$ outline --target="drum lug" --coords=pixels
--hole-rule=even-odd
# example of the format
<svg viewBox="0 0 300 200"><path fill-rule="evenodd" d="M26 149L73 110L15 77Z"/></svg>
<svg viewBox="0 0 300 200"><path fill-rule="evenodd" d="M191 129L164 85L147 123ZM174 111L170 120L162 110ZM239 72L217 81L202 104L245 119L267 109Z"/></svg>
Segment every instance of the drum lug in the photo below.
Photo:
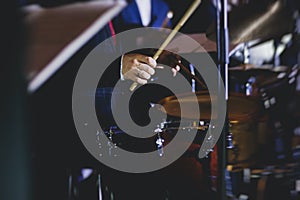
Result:
<svg viewBox="0 0 300 200"><path fill-rule="evenodd" d="M227 143L226 149L227 148L229 151L230 149L233 153L233 161L235 164L238 160L239 154L238 146L239 145L235 144L233 137L233 135L230 131L226 137Z"/></svg>
<svg viewBox="0 0 300 200"><path fill-rule="evenodd" d="M227 147L225 148L230 149L234 149L235 147L233 141L233 135L230 131L230 133L228 133L227 138Z"/></svg>
<svg viewBox="0 0 300 200"><path fill-rule="evenodd" d="M108 150L108 154L109 156L113 156L115 157L117 156L116 152L118 147L117 148L117 144L113 141L113 136L115 135L115 131L113 131L117 128L113 127L110 127L110 128L108 132L108 139L109 139L107 143Z"/></svg>
<svg viewBox="0 0 300 200"><path fill-rule="evenodd" d="M156 128L154 131L154 132L157 136L157 138L155 143L156 143L159 156L163 156L164 152L163 148L164 140L161 136L162 130L161 128Z"/></svg>
<svg viewBox="0 0 300 200"><path fill-rule="evenodd" d="M214 150L215 149L211 148L207 150L206 149L205 158L208 158L210 153L214 151Z"/></svg>
<svg viewBox="0 0 300 200"><path fill-rule="evenodd" d="M245 93L246 91L246 96L249 96L254 95L254 89L253 85L255 84L256 80L256 78L254 77L250 77L248 80L248 81L245 86L246 88L244 89L246 89Z"/></svg>
<svg viewBox="0 0 300 200"><path fill-rule="evenodd" d="M113 142L113 136L114 134L113 127L110 127L110 128L108 132L108 137L111 142Z"/></svg>

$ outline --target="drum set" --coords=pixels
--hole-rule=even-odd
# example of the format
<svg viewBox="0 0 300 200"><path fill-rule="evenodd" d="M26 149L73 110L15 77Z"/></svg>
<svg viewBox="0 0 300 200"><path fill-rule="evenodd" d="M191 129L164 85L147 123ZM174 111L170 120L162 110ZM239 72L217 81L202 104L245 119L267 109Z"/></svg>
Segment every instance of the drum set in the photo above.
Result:
<svg viewBox="0 0 300 200"><path fill-rule="evenodd" d="M259 155L263 145L270 144L274 138L268 136L272 135L272 126L282 118L283 111L288 109L287 106L290 99L293 95L295 91L296 84L295 80L298 73L298 67L296 66L290 68L283 66L276 67L264 66L258 67L256 66L245 65L234 67L229 70L230 79L229 83L230 89L230 93L228 103L228 115L230 123L230 135L227 136L228 140L228 163L243 166L256 163L260 161ZM179 119L184 120L185 125L181 128L189 132L190 130L197 129L200 136L195 143L202 144L206 131L212 127L208 121L211 117L211 102L214 97L210 96L208 91L200 91L195 93L185 93L179 96L169 96L163 99L159 102L163 107L162 111L169 115L169 119L162 123L162 129L165 134L172 134L178 129ZM194 103L195 100L189 97L196 94L201 112L201 120L191 110L181 113L179 106L179 101L187 105Z"/></svg>
<svg viewBox="0 0 300 200"><path fill-rule="evenodd" d="M229 85L230 90L227 108L229 121L229 132L226 136L226 164L231 170L231 174L241 170L250 169L280 163L290 159L291 155L291 146L289 137L291 137L291 131L286 124L286 120L288 120L288 109L289 102L295 93L296 85L296 78L298 74L298 66L290 67L285 66L271 67L270 65L256 66L247 64L229 68ZM120 148L138 153L157 151L157 156L163 159L167 152L166 148L176 135L180 131L187 135L194 131L198 133L188 148L176 162L164 169L158 172L160 179L164 185L159 186L169 188L170 195L174 195L181 190L182 195L193 194L192 188L197 192L199 188L205 192L217 190L218 164L219 160L217 155L218 149L216 146L209 150L205 158L198 159L198 153L203 143L210 141L204 139L213 137L215 129L212 121L211 108L211 103L217 98L210 94L207 90L203 89L204 90L185 92L179 95L170 95L160 99L157 103L162 106L156 108L167 116L155 127L149 131L153 132L153 136L148 138L132 138L116 126L110 126L105 134L109 139L107 146L111 155L112 159L118 159L118 149ZM184 107L189 109L190 104L198 103L201 112L201 118L195 115L193 111L188 109L181 113L179 104L184 102ZM181 185L177 179L179 175L182 179L187 181L185 186ZM205 183L211 188L206 188ZM197 99L191 97L196 95ZM99 143L102 141L98 138Z"/></svg>
<svg viewBox="0 0 300 200"><path fill-rule="evenodd" d="M229 95L227 106L229 132L226 136L226 163L232 170L249 168L271 164L281 163L291 158L291 129L289 125L289 104L295 94L299 69L298 65L290 66L283 66L272 64L255 65L249 63L245 55L243 62L229 67ZM212 121L212 102L218 98L212 95L205 87L199 87L196 92L193 87L194 82L191 82L191 90L178 95L168 95L158 100L157 104L162 105L157 109L167 115L152 131L154 136L143 140L139 148L136 141L124 136L123 131L114 126L110 127L105 133L111 142L110 148L116 152L116 148L132 149L136 152L140 152L157 150L158 156L164 157L166 147L174 138L179 130L188 135L194 131L198 132L192 143L176 164L171 167L176 172L182 168L182 162L186 166L190 165L194 170L198 170L197 165L202 165L201 173L206 173L207 180L213 189L217 189L216 178L218 174L217 163L219 162L217 154L218 149L215 147L209 150L206 157L202 159L197 159L197 154L203 143L209 142L207 138L212 138L215 126ZM233 46L244 42L247 47L247 41L261 39L266 40L290 31L288 22L284 28L273 30L271 25L274 21L288 19L287 15L282 9L281 4L274 3L267 11L246 17L244 21L237 20L239 24L231 24L231 31L230 40ZM197 103L201 112L201 118L193 112L193 107L188 106ZM252 25L257 25L255 32L247 32L246 23L248 27ZM243 8L230 16L233 18L242 12ZM256 19L265 20L260 24L254 24ZM207 34L209 39L209 33L217 33L212 27ZM180 103L184 104L185 111L180 110ZM270 14L269 18L265 18L266 13ZM188 157L194 159L185 162ZM148 110L153 105L147 105ZM192 75L190 71L186 76ZM264 32L267 26L268 31ZM244 49L244 53L248 50Z"/></svg>

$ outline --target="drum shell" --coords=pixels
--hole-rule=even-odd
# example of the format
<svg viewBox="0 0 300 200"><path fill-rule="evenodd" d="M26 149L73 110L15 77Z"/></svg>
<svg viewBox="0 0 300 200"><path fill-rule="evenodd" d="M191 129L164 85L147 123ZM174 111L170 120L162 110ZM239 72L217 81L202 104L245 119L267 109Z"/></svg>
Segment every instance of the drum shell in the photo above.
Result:
<svg viewBox="0 0 300 200"><path fill-rule="evenodd" d="M237 68L229 71L229 87L231 92L241 93L247 96L253 96L259 98L261 101L261 105L267 110L279 110L284 107L290 100L290 96L295 92L296 84L296 77L298 73L298 66L290 67L280 66L275 67L267 65L248 69L246 68Z"/></svg>
<svg viewBox="0 0 300 200"><path fill-rule="evenodd" d="M165 171L170 180L166 180L167 184L167 188L171 188L170 197L177 199L180 195L181 199L188 198L197 199L206 193L206 195L211 195L211 190L216 189L217 171L217 149L215 148L207 157L199 159L198 154L202 144L210 126L208 121L204 121L183 119L179 122L177 117L168 117L169 121L164 123L161 135L165 142L164 145L165 147L174 138L176 134L179 130L187 134L193 131L197 130L197 133L192 143L183 155L176 161L167 167ZM178 184L177 180L173 177L180 177L181 183L184 182L184 185ZM186 191L185 194L179 192L183 190Z"/></svg>
<svg viewBox="0 0 300 200"><path fill-rule="evenodd" d="M289 74L291 73L288 67L279 67L273 68L265 66L253 68L248 69L247 68L232 68L229 72L229 83L230 91L244 94L248 96L259 96L260 89L266 88L277 87L281 85L288 85Z"/></svg>
<svg viewBox="0 0 300 200"><path fill-rule="evenodd" d="M194 120L189 120L185 119L178 122L178 118L174 117L169 117L169 118L168 122L163 123L163 131L161 135L165 140L165 145L166 145L174 138L176 134L179 130L185 133L186 134L196 131L197 133L193 141L192 145L197 146L200 148L200 146L204 140L206 134L209 127L209 123L204 121Z"/></svg>
<svg viewBox="0 0 300 200"><path fill-rule="evenodd" d="M229 129L232 134L233 138L233 142L234 148L232 149L228 149L227 153L228 159L227 157L228 163L228 164L237 165L247 166L256 163L258 160L259 146L260 148L259 139L259 125L256 121L252 119L247 121L235 123L231 123Z"/></svg>

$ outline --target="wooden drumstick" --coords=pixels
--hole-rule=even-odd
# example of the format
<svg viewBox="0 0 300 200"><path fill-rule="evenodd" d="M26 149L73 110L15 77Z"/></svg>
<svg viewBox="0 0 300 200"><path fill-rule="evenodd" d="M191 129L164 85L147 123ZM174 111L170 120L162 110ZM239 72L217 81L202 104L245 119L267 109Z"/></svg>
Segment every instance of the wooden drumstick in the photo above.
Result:
<svg viewBox="0 0 300 200"><path fill-rule="evenodd" d="M169 22L173 17L173 12L171 10L167 13L166 17L163 22L161 26L161 28L166 28L168 23L169 23Z"/></svg>
<svg viewBox="0 0 300 200"><path fill-rule="evenodd" d="M188 9L184 15L180 20L173 30L171 32L166 39L162 44L156 53L153 57L154 61L155 59L156 61L166 47L174 37L179 30L185 23L188 19L193 13L200 4L201 2L201 0L195 0L191 6ZM137 87L138 83L134 82L130 87L130 91L132 91Z"/></svg>

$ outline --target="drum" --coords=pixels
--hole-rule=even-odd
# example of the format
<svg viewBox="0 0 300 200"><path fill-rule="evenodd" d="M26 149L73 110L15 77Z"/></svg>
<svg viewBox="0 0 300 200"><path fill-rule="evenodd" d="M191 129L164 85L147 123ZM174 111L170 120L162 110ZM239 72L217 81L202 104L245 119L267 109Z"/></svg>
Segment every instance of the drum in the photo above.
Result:
<svg viewBox="0 0 300 200"><path fill-rule="evenodd" d="M234 147L228 150L228 163L233 164L241 164L245 163L249 164L252 160L256 161L259 159L255 156L258 154L259 150L258 124L257 119L260 115L261 107L257 98L236 93L232 93L229 95L228 106L228 115L230 123L230 131L232 136ZM173 136L178 128L183 129L187 132L192 129L197 129L198 131L195 139L189 150L195 150L195 148L199 149L208 130L210 118L214 118L211 114L211 101L216 101L217 96L210 96L208 92L187 93L175 96L171 96L163 99L159 102L163 107L162 111L168 115L170 119L179 118L184 122L185 126L178 127L179 122L177 121L169 122L165 124L165 130L164 134L170 138L169 134ZM185 108L188 108L188 104L195 103L191 96L196 95L197 102L201 111L201 119L194 114L192 110L180 112L179 101L185 104Z"/></svg>
<svg viewBox="0 0 300 200"><path fill-rule="evenodd" d="M173 117L169 117L167 121L162 122L160 125L160 131L159 135L163 142L161 152L166 153L168 153L168 155L172 155L173 151L178 151L175 145L175 149L170 147L167 151L165 147L166 146L174 139L174 138L178 132L182 133L184 138L187 138L191 136L191 134L196 134L192 141L188 143L185 139L180 139L176 138L176 142L178 145L182 145L187 146L186 152L182 152L184 157L189 157L197 159L199 157L198 154L201 146L203 142L206 135L211 128L208 122L204 121L194 120L187 120L189 119L181 120L177 119L179 118Z"/></svg>
<svg viewBox="0 0 300 200"><path fill-rule="evenodd" d="M234 121L230 122L229 130L232 135L232 139L233 147L227 150L227 163L236 167L249 167L259 162L260 156L259 158L258 154L260 150L259 127L259 123L253 118L246 121ZM167 145L175 136L178 130L181 130L184 134L188 134L192 131L197 130L196 136L193 142L183 156L190 157L197 157L201 146L208 131L214 131L212 127L209 122L203 121L185 120L181 123L182 127L179 127L179 121L171 121L165 122L162 130L161 136L164 140L164 145Z"/></svg>
<svg viewBox="0 0 300 200"><path fill-rule="evenodd" d="M208 120L216 118L216 116L211 116L211 109L212 101L218 102L217 96L210 96L209 91L201 91L203 92L189 93L185 93L180 95L167 97L159 101L162 106L161 111L172 117L177 117L182 119L204 120ZM258 102L256 97L247 96L243 94L235 93L230 93L228 103L228 109L227 107L229 119L231 121L239 122L242 121L246 121L251 118L257 117L260 113L261 108ZM196 103L198 103L200 112L200 119L198 115L196 115L192 107L191 108L188 106ZM185 109L181 113L179 101L181 102ZM196 98L190 98L195 96L196 94Z"/></svg>
<svg viewBox="0 0 300 200"><path fill-rule="evenodd" d="M296 83L296 79L298 72L298 66L293 67L279 66L274 67L270 65L264 65L259 67L250 65L241 66L235 67L229 69L229 83L230 91L244 94L247 96L254 96L260 98L262 104L266 110L271 109L276 109L285 105L289 100L289 96L295 91Z"/></svg>
<svg viewBox="0 0 300 200"><path fill-rule="evenodd" d="M198 199L204 196L212 198L212 191L216 189L217 173L217 151L213 150L207 157L199 159L198 154L205 137L208 134L211 127L208 121L185 119L180 120L176 117L170 115L167 120L161 123L161 131L160 135L164 142L163 144L164 148L174 138L178 131L180 131L184 134L188 135L192 132L196 131L196 135L192 143L179 159L177 160L169 166L162 170L162 173L165 178L164 181L169 194L168 197L172 199L186 199L184 198L193 199ZM172 153L170 149L168 153ZM166 150L164 150L165 154Z"/></svg>
<svg viewBox="0 0 300 200"><path fill-rule="evenodd" d="M95 108L98 120L101 127L104 132L104 134L110 141L108 145L104 144L108 148L112 155L117 155L118 147L131 152L141 153L155 151L157 148L156 141L157 137L154 133L153 130L149 130L149 132L153 132L153 136L147 138L143 138L133 137L127 133L132 130L123 130L116 125L112 111L112 107L119 109L122 109L116 100L112 98L113 92L115 93L117 100L124 98L124 91L121 89L114 91L114 88L97 88L95 96ZM149 103L145 99L145 102L142 102L142 105L137 105L138 111L143 112L141 113L146 116L144 118L148 117L146 111L150 107ZM128 86L126 89L128 90Z"/></svg>
<svg viewBox="0 0 300 200"><path fill-rule="evenodd" d="M162 137L166 138L167 139L165 144L166 146L169 142L169 141L173 139L177 132L180 130L185 134L189 134L189 132L196 130L197 132L196 136L193 142L195 146L196 145L201 145L207 132L209 128L209 123L205 121L189 120L181 120L181 121L176 118L169 118L168 121L162 123Z"/></svg>
<svg viewBox="0 0 300 200"><path fill-rule="evenodd" d="M258 123L254 120L256 119L251 119L246 122L242 122L236 123L232 122L230 123L230 127L229 129L232 134L233 139L233 148L229 149L228 148L227 158L228 164L243 167L248 167L251 165L255 164L259 161L259 157L258 153L260 152L259 143L258 136L259 138L258 129Z"/></svg>
<svg viewBox="0 0 300 200"><path fill-rule="evenodd" d="M290 97L295 93L296 85L296 80L298 73L298 66L294 66L293 68L277 67L276 67L271 71L275 72L277 76L266 80L261 83L260 86L260 93L265 109L273 110L275 111L279 111L278 114L280 114L282 110L286 110L287 106L291 99Z"/></svg>

